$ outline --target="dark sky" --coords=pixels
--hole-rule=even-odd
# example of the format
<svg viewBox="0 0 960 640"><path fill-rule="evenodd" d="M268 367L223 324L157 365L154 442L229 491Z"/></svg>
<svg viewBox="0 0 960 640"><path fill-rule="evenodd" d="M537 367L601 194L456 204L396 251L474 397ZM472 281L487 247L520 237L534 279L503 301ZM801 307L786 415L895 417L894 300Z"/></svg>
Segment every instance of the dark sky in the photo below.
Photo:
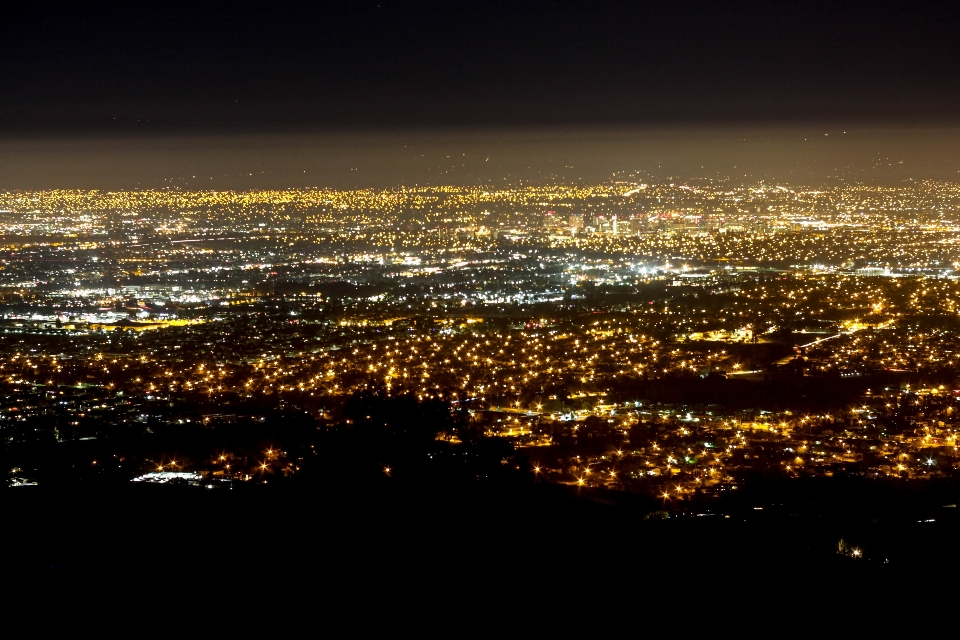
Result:
<svg viewBox="0 0 960 640"><path fill-rule="evenodd" d="M123 187L252 188L609 179L614 173L633 171L654 178L725 176L748 182L762 179L812 183L847 180L889 183L928 178L957 180L960 175L960 11L952 2L698 2L677 0L621 2L407 2L392 0L313 2L51 2L3 0L0 11L0 188Z"/></svg>
<svg viewBox="0 0 960 640"><path fill-rule="evenodd" d="M200 133L455 126L656 125L814 121L956 122L960 109L960 10L951 2L697 2L676 0L635 2L406 2L391 0L312 2L73 2L61 4L5 0L0 7L3 35L0 39L0 135L5 137L43 134Z"/></svg>

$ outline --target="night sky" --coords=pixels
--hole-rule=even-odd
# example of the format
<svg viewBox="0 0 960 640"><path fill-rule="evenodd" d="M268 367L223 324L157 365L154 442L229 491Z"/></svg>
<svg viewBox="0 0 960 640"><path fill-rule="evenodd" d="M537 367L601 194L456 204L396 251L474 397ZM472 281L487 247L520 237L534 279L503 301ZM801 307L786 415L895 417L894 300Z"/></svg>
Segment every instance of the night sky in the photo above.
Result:
<svg viewBox="0 0 960 640"><path fill-rule="evenodd" d="M282 3L111 2L3 2L0 13L5 28L0 43L0 188L49 186L58 172L70 186L120 183L133 187L185 181L198 170L219 186L237 186L236 176L260 172L292 185L323 171L328 183L440 180L453 168L446 155L490 155L484 144L506 144L537 131L541 143L560 131L720 131L738 141L759 128L776 131L775 139L799 141L829 133L881 131L880 137L905 129L953 129L960 113L960 10L949 3L899 2L794 3L754 2L413 2L365 1ZM874 145L813 172L825 180L899 154L926 156L913 141L912 151ZM573 152L536 168L525 160L495 170L516 177L528 166L527 178L586 178L568 167L585 163ZM725 152L705 158L687 158L675 170L737 173L743 162ZM646 154L599 170L637 169L670 171L667 147L657 158ZM448 139L450 144L402 152L439 131L491 132L489 138ZM342 135L379 136L382 151L355 149L343 157ZM930 177L953 176L956 168L943 166L946 136L924 134L940 166ZM408 166L393 177L363 164L372 157L406 159ZM774 166L774 173L799 175L801 159ZM479 164L464 180L490 180ZM105 172L95 177L89 159L97 156ZM544 154L532 148L526 150L534 163ZM201 161L199 139L212 157ZM611 157L599 147L588 153Z"/></svg>

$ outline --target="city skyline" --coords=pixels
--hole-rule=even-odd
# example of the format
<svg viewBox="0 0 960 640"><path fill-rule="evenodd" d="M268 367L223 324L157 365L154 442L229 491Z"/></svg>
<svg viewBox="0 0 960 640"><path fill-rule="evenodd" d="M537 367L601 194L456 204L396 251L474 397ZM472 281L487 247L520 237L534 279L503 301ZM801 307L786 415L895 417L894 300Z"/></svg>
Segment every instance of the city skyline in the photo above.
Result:
<svg viewBox="0 0 960 640"><path fill-rule="evenodd" d="M682 633L778 629L791 624L822 634L847 623L862 636L864 620L915 628L921 616L945 617L930 595L953 596L960 495L960 12L951 3L656 0L628 3L339 0L332 2L14 2L0 8L0 348L0 472L4 530L0 567L14 613L29 612L35 636L114 627L126 636L151 623L178 635L239 620L245 635L310 631L326 635L467 634L478 620L500 633L599 635L613 622ZM912 592L927 600L919 609L905 603Z"/></svg>

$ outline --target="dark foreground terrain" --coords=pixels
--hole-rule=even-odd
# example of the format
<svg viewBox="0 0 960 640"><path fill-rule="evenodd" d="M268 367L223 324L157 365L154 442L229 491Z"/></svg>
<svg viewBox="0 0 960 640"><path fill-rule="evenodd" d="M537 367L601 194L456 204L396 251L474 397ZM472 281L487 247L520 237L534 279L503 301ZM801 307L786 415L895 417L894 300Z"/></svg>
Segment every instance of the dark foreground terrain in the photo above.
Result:
<svg viewBox="0 0 960 640"><path fill-rule="evenodd" d="M153 458L151 440L53 442L7 450L7 468L34 464L38 485L8 487L0 493L0 578L5 589L4 612L23 619L39 635L64 635L88 628L129 637L152 626L174 635L224 635L227 626L239 637L300 631L332 637L398 634L402 631L451 637L482 628L489 634L604 635L628 621L639 629L704 634L720 629L768 631L804 621L814 633L843 626L860 633L867 622L910 631L927 619L951 617L960 560L960 482L950 477L872 480L854 471L805 480L760 470L743 473L729 491L685 493L683 499L545 482L523 454L497 439L482 437L447 406L376 401L360 396L354 413L367 422L322 430L285 418L229 430L230 451L263 451L262 441L280 443L297 464L296 473L257 473L245 481L207 476L217 487L131 483L132 472L119 465L110 474L83 460L107 459L113 448L126 459ZM176 432L181 456L213 449L217 428ZM460 438L456 446L435 436L455 429Z"/></svg>
<svg viewBox="0 0 960 640"><path fill-rule="evenodd" d="M958 567L958 487L951 484L878 485L855 477L763 484L730 498L663 503L635 495L579 490L508 475L486 482L429 482L385 477L364 482L246 486L212 490L195 487L119 485L71 490L23 486L3 491L2 579L21 602L47 602L47 611L35 622L57 628L102 621L102 606L118 612L167 600L177 603L165 613L183 621L208 620L214 603L226 601L231 611L278 600L299 612L315 611L320 626L349 611L336 603L347 602L376 612L352 619L358 631L379 632L425 616L436 624L454 623L486 611L497 619L522 611L546 625L569 624L584 630L601 611L684 612L684 624L703 631L735 601L754 608L815 606L832 615L855 608L864 598L876 607L885 602L904 604L910 595L950 596Z"/></svg>

